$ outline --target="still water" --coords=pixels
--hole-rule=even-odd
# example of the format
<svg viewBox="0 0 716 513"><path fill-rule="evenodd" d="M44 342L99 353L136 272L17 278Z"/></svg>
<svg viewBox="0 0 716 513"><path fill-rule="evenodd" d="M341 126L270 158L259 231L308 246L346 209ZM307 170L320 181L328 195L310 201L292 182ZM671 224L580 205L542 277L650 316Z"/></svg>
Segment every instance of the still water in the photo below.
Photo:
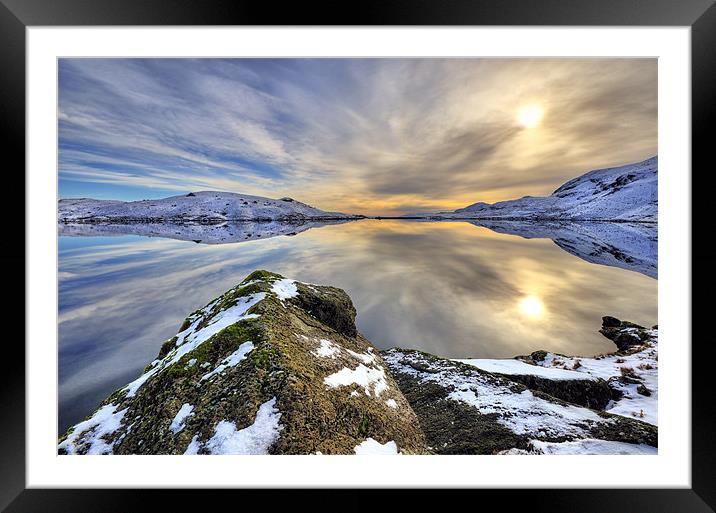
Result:
<svg viewBox="0 0 716 513"><path fill-rule="evenodd" d="M301 281L337 286L347 291L356 306L358 329L379 348L399 347L414 348L450 358L509 357L542 349L573 355L590 355L614 350L613 344L597 332L604 314L651 326L657 323L657 280L636 271L591 263L566 251L547 238L526 238L497 232L465 222L426 222L366 220L315 228L293 235L226 244L201 244L189 241L133 236L60 236L59 246L59 432L87 416L110 392L137 377L146 364L155 358L163 341L173 336L186 316L258 269L267 269Z"/></svg>

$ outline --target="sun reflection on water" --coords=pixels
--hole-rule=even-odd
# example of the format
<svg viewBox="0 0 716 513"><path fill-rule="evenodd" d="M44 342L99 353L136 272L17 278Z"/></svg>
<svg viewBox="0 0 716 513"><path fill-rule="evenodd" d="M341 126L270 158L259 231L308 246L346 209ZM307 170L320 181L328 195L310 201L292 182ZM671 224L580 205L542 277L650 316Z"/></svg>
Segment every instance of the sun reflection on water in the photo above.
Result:
<svg viewBox="0 0 716 513"><path fill-rule="evenodd" d="M533 295L529 295L522 298L519 302L518 306L521 313L525 316L531 319L538 319L543 317L545 313L544 303L537 297Z"/></svg>

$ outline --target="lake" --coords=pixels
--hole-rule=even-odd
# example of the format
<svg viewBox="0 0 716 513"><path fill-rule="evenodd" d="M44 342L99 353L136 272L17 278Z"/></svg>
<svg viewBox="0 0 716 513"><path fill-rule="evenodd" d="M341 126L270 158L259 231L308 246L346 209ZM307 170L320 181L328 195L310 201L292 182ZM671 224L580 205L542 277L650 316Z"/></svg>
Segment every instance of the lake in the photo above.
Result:
<svg viewBox="0 0 716 513"><path fill-rule="evenodd" d="M506 358L542 349L572 355L591 355L615 350L615 345L597 332L604 314L650 326L657 323L656 236L644 237L637 226L598 227L597 233L617 233L621 246L613 242L596 244L594 231L570 239L571 228L530 239L523 229L478 226L468 222L420 222L404 220L365 220L282 232L296 235L257 238L256 230L227 239L232 243L208 244L170 238L123 235L93 227L64 231L59 240L59 432L86 417L113 391L137 377L148 362L155 358L162 343L176 333L185 316L237 284L254 269L267 269L304 282L331 285L345 289L356 305L358 329L378 348L414 348L450 358Z"/></svg>

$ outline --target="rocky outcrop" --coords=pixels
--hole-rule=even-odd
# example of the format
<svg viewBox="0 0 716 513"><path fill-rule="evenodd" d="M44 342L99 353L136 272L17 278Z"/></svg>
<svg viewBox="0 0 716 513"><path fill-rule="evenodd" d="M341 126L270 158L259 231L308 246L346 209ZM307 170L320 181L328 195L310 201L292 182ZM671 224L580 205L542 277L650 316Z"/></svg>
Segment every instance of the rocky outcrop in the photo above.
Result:
<svg viewBox="0 0 716 513"><path fill-rule="evenodd" d="M657 426L632 418L578 406L537 390L530 390L526 385L505 376L483 370L473 365L441 358L414 350L391 349L384 352L384 358L402 391L417 414L431 451L440 454L479 454L522 453L590 453L589 445L596 446L601 453L655 453L658 441Z"/></svg>
<svg viewBox="0 0 716 513"><path fill-rule="evenodd" d="M527 356L518 357L521 362L529 365L523 372L529 373L533 369L538 369L538 372L559 373L559 378L550 386L557 387L572 379L589 379L606 383L611 392L612 398L604 408L608 412L634 418L656 425L658 424L658 327L646 328L634 323L606 316L599 332L616 343L617 351L588 358L569 356L543 351L537 351Z"/></svg>
<svg viewBox="0 0 716 513"><path fill-rule="evenodd" d="M616 343L617 352L591 357L573 357L542 351L510 359L479 359L449 360L413 350L392 349L385 352L384 357L399 386L416 412L431 450L441 454L463 453L476 454L504 453L647 454L656 452L657 443L658 357L657 349L658 331L656 326L650 329L611 317L604 317L601 332Z"/></svg>
<svg viewBox="0 0 716 513"><path fill-rule="evenodd" d="M605 316L600 332L617 344L617 351L592 357L575 357L539 350L525 356L518 356L513 359L465 359L460 361L523 384L531 390L542 392L577 405L635 418L656 425L657 421L658 369L658 330L656 326L648 329L633 323Z"/></svg>
<svg viewBox="0 0 716 513"><path fill-rule="evenodd" d="M653 330L648 330L644 327L628 321L621 321L613 317L606 316L602 318L603 324L599 332L614 342L620 351L624 351L634 346L642 346L653 337Z"/></svg>
<svg viewBox="0 0 716 513"><path fill-rule="evenodd" d="M90 417L70 429L58 444L60 454L306 454L423 453L427 449L416 416L386 368L380 354L354 327L355 310L349 297L341 289L301 283L264 271L255 271L241 283L187 318L176 335L164 344L157 357L136 380L113 393Z"/></svg>

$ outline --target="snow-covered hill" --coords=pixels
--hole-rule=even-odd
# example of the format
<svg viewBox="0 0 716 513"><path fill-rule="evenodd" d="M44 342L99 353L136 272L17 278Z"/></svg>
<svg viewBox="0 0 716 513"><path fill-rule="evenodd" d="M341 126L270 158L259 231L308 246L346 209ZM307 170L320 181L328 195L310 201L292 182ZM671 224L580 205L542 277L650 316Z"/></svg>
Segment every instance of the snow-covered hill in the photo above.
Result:
<svg viewBox="0 0 716 513"><path fill-rule="evenodd" d="M112 200L78 199L61 199L58 203L58 221L65 223L100 223L104 222L125 223L151 223L155 222L200 223L212 224L227 221L284 221L342 219L350 219L363 217L334 212L326 212L290 198L272 199L263 197L216 191L203 191L161 199L126 202Z"/></svg>
<svg viewBox="0 0 716 513"><path fill-rule="evenodd" d="M490 204L479 202L453 212L443 212L428 214L421 214L417 216L435 219L485 219L586 220L656 222L658 210L658 157L655 156L642 162L611 168L595 170L568 181L547 197L536 197L528 196L518 199Z"/></svg>

